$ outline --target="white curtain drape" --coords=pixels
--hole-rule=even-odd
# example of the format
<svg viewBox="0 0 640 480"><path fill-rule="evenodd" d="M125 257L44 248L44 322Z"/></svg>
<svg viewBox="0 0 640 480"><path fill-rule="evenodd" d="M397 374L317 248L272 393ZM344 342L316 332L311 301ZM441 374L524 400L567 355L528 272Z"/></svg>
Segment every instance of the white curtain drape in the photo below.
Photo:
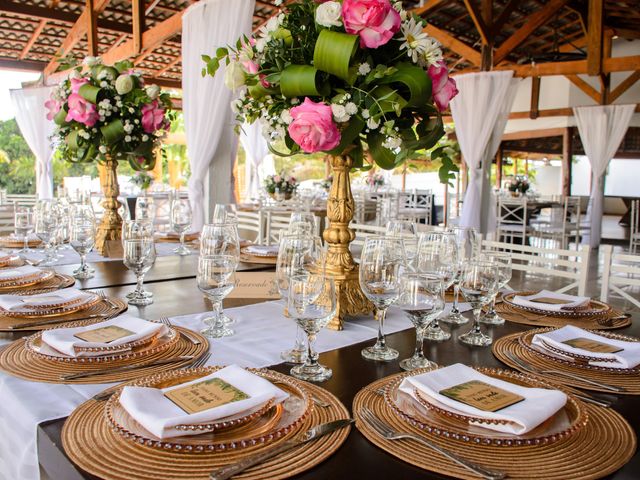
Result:
<svg viewBox="0 0 640 480"><path fill-rule="evenodd" d="M16 121L24 138L35 157L36 189L37 196L41 199L53 197L53 172L51 161L54 149L50 137L55 126L54 122L46 118L45 102L50 98L52 87L34 87L28 88L11 90L10 94L16 115Z"/></svg>
<svg viewBox="0 0 640 480"><path fill-rule="evenodd" d="M263 135L261 126L259 120L251 124L244 124L240 136L240 140L246 155L246 165L245 198L257 197L259 193L261 184L263 179L261 175L262 169L260 168L266 156L269 155L269 151L266 140Z"/></svg>
<svg viewBox="0 0 640 480"><path fill-rule="evenodd" d="M590 247L598 247L601 239L601 225L603 213L604 193L604 179L607 167L613 157L625 135L636 105L607 105L605 106L573 107L573 109L581 140L592 169L592 180L590 200L590 212L591 228L589 238Z"/></svg>
<svg viewBox="0 0 640 480"><path fill-rule="evenodd" d="M187 143L187 150L191 168L191 177L188 184L193 213L193 230L200 230L205 220L204 196L207 173L221 142L231 142L235 140L231 133L229 138L221 138L230 117L229 112L232 93L224 85L224 64L214 77L202 77L201 72L203 65L201 54L212 54L217 47L233 44L243 34L250 34L255 0L203 0L189 7L182 19L182 67L183 111Z"/></svg>
<svg viewBox="0 0 640 480"><path fill-rule="evenodd" d="M483 185L488 181L486 173L481 164L485 157L489 143L499 118L503 115L509 97L513 103L513 96L507 95L513 75L513 71L496 71L475 73L457 76L456 81L459 93L451 102L451 110L457 137L465 163L469 168L470 178L465 196L460 225L480 229L482 225L481 219L483 190Z"/></svg>

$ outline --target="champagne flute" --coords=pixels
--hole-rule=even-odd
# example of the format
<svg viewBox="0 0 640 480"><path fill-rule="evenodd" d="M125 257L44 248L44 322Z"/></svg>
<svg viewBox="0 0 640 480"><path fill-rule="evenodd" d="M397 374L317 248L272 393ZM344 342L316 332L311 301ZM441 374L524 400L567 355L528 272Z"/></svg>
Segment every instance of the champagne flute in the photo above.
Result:
<svg viewBox="0 0 640 480"><path fill-rule="evenodd" d="M23 238L24 243L22 249L17 253L22 254L28 254L29 252L28 240L29 236L34 230L34 212L30 208L24 207L17 207L14 215L15 225L15 234L17 238Z"/></svg>
<svg viewBox="0 0 640 480"><path fill-rule="evenodd" d="M488 252L483 254L482 258L495 264L497 267L499 278L498 290L504 289L512 278L512 257L510 253L506 252ZM495 305L498 292L497 291L491 302L489 309L486 314L481 317L480 321L483 323L493 325L503 325L506 321L495 311Z"/></svg>
<svg viewBox="0 0 640 480"><path fill-rule="evenodd" d="M225 297L232 291L235 286L235 273L239 258L235 255L220 254L212 255L200 254L198 261L197 284L200 290L211 302L213 316L203 319L207 327L200 332L206 336L212 338L220 338L233 335L235 331L228 327L223 320L222 315L223 310L222 303Z"/></svg>
<svg viewBox="0 0 640 480"><path fill-rule="evenodd" d="M454 281L454 299L452 308L449 314L439 319L446 323L461 325L468 322L468 319L462 315L458 308L459 292L459 282L462 272L462 267L464 262L475 257L477 246L477 233L475 229L466 227L452 226L447 230L454 233L458 247L459 259L458 271Z"/></svg>
<svg viewBox="0 0 640 480"><path fill-rule="evenodd" d="M148 221L134 220L126 222L123 233L124 263L126 267L134 272L137 280L135 289L129 297L128 303L132 305L144 306L153 303L153 293L144 290L143 283L146 272L155 264L156 254L153 231L153 225Z"/></svg>
<svg viewBox="0 0 640 480"><path fill-rule="evenodd" d="M305 362L292 368L290 373L295 377L307 381L322 382L332 377L332 370L318 363L318 355L314 348L314 344L317 333L329 323L336 313L336 301L335 286L333 280L325 277L322 269L315 273L296 275L289 278L289 291L287 295L287 309L289 314L304 331L307 336L307 353Z"/></svg>
<svg viewBox="0 0 640 480"><path fill-rule="evenodd" d="M430 273L438 275L442 278L445 291L454 283L458 272L458 254L457 245L453 234L449 232L432 232L421 234L419 238L416 256L414 263L415 271L421 273ZM437 318L434 318L430 325L426 329L424 335L426 339L434 341L441 341L448 340L451 336L451 332L445 332L440 326Z"/></svg>
<svg viewBox="0 0 640 480"><path fill-rule="evenodd" d="M86 263L86 256L93 248L95 244L95 220L92 214L88 216L87 212L81 210L71 215L69 231L71 247L79 254L81 262L79 268L73 272L73 276L78 279L88 279L94 276L93 272Z"/></svg>
<svg viewBox="0 0 640 480"><path fill-rule="evenodd" d="M410 269L413 267L413 262L416 256L418 239L417 234L417 230L415 222L404 220L389 220L386 225L386 232L401 239L403 245L405 258Z"/></svg>
<svg viewBox="0 0 640 480"><path fill-rule="evenodd" d="M175 198L171 204L170 218L172 230L180 235L180 245L172 251L178 255L183 256L190 255L191 252L185 244L185 235L192 222L192 212L189 199L179 198Z"/></svg>
<svg viewBox="0 0 640 480"><path fill-rule="evenodd" d="M494 263L478 260L473 260L468 262L464 265L460 283L460 289L465 299L471 305L474 315L474 322L470 331L458 337L460 341L466 344L476 346L489 346L492 342L492 338L481 331L480 326L480 318L483 306L489 304L497 291L499 279L497 267Z"/></svg>
<svg viewBox="0 0 640 480"><path fill-rule="evenodd" d="M424 357L423 346L424 331L437 316L441 314L445 306L443 282L440 276L432 274L410 273L401 274L400 281L400 295L395 305L404 311L416 328L416 345L413 357L400 361L400 367L408 371L419 368L434 367L438 365Z"/></svg>
<svg viewBox="0 0 640 480"><path fill-rule="evenodd" d="M388 307L396 301L399 295L399 277L400 269L404 262L404 258L402 254L402 242L395 237L379 236L372 236L366 239L361 256L359 272L359 283L364 294L375 306L375 318L378 322L378 328L377 341L373 346L363 349L361 353L364 358L372 360L389 361L396 359L399 355L398 351L387 346L384 334L384 321Z"/></svg>

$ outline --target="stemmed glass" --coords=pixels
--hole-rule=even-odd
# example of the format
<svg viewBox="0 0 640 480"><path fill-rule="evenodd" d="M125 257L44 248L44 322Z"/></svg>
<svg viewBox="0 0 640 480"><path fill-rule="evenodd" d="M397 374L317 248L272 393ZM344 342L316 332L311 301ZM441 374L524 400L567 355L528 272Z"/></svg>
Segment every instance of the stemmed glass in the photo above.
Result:
<svg viewBox="0 0 640 480"><path fill-rule="evenodd" d="M212 304L212 316L203 320L207 326L201 333L212 338L220 338L235 334L234 330L228 327L233 321L224 315L222 301L233 289L235 285L235 274L239 261L239 243L236 223L226 223L216 223L205 225L202 232L200 254L198 265L197 283L200 290L208 297Z"/></svg>
<svg viewBox="0 0 640 480"><path fill-rule="evenodd" d="M212 223L228 223L237 222L237 209L235 204L215 204L213 214L213 219Z"/></svg>
<svg viewBox="0 0 640 480"><path fill-rule="evenodd" d="M291 369L291 375L302 380L320 382L329 379L332 375L332 370L318 363L318 355L314 348L314 344L317 333L329 323L336 313L336 299L334 281L324 276L324 272L321 268L319 272L292 276L289 280L289 291L287 295L287 308L290 317L294 318L296 322L305 332L307 336L307 353L305 363L296 366Z"/></svg>
<svg viewBox="0 0 640 480"><path fill-rule="evenodd" d="M414 222L406 220L391 220L387 222L386 229L387 234L395 236L401 239L403 245L405 258L410 269L413 267L413 262L416 255L418 241L416 224Z"/></svg>
<svg viewBox="0 0 640 480"><path fill-rule="evenodd" d="M375 306L375 317L378 322L378 330L377 341L373 346L363 349L361 353L364 358L372 360L387 361L397 359L399 352L387 346L384 334L384 321L388 307L396 301L399 295L399 276L401 267L404 263L402 241L394 237L386 237L373 236L366 239L361 256L359 272L359 283L364 294Z"/></svg>
<svg viewBox="0 0 640 480"><path fill-rule="evenodd" d="M296 211L291 214L289 226L288 231L292 233L307 233L311 235L314 235L316 231L317 220L314 214L308 211Z"/></svg>
<svg viewBox="0 0 640 480"><path fill-rule="evenodd" d="M458 337L460 341L466 344L476 346L489 346L492 342L492 338L481 331L480 326L480 318L482 309L485 305L489 304L497 292L499 279L498 274L498 268L494 263L480 260L473 260L468 262L464 265L460 283L460 289L466 301L471 305L474 315L474 322L470 331Z"/></svg>
<svg viewBox="0 0 640 480"><path fill-rule="evenodd" d="M34 230L34 213L30 208L24 207L17 207L14 215L15 225L15 233L17 238L22 237L24 242L23 247L18 253L23 254L27 254L29 251L28 240L29 236Z"/></svg>
<svg viewBox="0 0 640 480"><path fill-rule="evenodd" d="M419 238L416 256L414 263L415 272L436 274L442 278L445 291L453 284L458 273L458 251L456 242L453 234L449 232L432 232L421 234ZM442 341L447 340L451 337L451 333L444 331L440 326L437 318L434 318L430 325L425 330L425 338L434 341Z"/></svg>
<svg viewBox="0 0 640 480"><path fill-rule="evenodd" d="M423 354L423 341L424 331L439 314L444 310L445 304L443 282L440 276L432 274L407 273L400 275L400 294L396 306L404 311L413 324L416 330L416 345L413 357L400 361L400 367L408 371L420 368L436 366L434 362L428 360Z"/></svg>
<svg viewBox="0 0 640 480"><path fill-rule="evenodd" d="M500 289L506 287L512 276L512 258L510 253L506 252L487 252L482 255L482 258L495 264L497 268L499 277L498 282L498 290L492 300L488 311L481 317L480 321L483 323L493 325L503 325L506 321L496 312L495 307L496 299Z"/></svg>
<svg viewBox="0 0 640 480"><path fill-rule="evenodd" d="M461 275L464 262L474 258L477 245L477 233L475 229L466 227L452 226L447 230L454 234L458 248L458 257L459 261L457 274L454 280L454 299L452 308L449 314L439 319L441 321L447 323L461 325L467 323L468 319L462 315L458 308L459 294L459 282Z"/></svg>
<svg viewBox="0 0 640 480"><path fill-rule="evenodd" d="M192 213L189 199L181 198L175 198L171 204L171 208L170 217L172 230L180 235L180 245L172 251L177 254L183 256L189 255L191 252L185 244L185 235L192 222Z"/></svg>
<svg viewBox="0 0 640 480"><path fill-rule="evenodd" d="M54 238L56 234L58 226L58 221L55 203L51 200L40 200L36 206L35 221L35 232L38 237L44 244L44 249L45 257L42 262L43 265L51 265L57 260L53 251Z"/></svg>
<svg viewBox="0 0 640 480"><path fill-rule="evenodd" d="M137 197L135 207L135 220L146 220L152 223L154 222L156 215L156 206L153 197L146 194L146 191L145 194L141 196Z"/></svg>
<svg viewBox="0 0 640 480"><path fill-rule="evenodd" d="M85 208L79 208L72 211L69 223L69 234L71 247L79 254L81 262L79 268L73 272L73 276L78 279L88 279L94 276L92 269L86 264L86 256L93 248L95 244L95 219L92 211Z"/></svg>
<svg viewBox="0 0 640 480"><path fill-rule="evenodd" d="M144 290L143 283L145 273L155 264L156 254L153 230L153 226L151 222L144 220L135 220L126 222L123 234L124 263L127 268L133 271L137 278L136 288L129 297L128 303L132 305L144 306L153 303L153 293Z"/></svg>

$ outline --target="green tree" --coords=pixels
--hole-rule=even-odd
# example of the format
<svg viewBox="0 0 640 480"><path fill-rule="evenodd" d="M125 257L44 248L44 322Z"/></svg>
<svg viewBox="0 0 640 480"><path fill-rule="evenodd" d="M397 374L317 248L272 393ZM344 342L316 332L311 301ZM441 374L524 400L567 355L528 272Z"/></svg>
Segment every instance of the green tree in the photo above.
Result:
<svg viewBox="0 0 640 480"><path fill-rule="evenodd" d="M0 161L0 188L5 189L11 194L31 194L35 193L35 158L28 146L21 133L15 119L0 121Z"/></svg>

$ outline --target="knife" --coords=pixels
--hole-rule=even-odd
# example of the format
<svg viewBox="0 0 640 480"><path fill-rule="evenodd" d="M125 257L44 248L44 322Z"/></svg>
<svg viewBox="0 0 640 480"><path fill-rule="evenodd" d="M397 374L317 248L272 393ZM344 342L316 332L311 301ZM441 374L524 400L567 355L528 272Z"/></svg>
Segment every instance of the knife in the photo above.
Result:
<svg viewBox="0 0 640 480"><path fill-rule="evenodd" d="M150 366L156 366L183 361L193 360L195 356L179 356L181 357L170 358L154 361L129 365L113 368L108 368L99 370L70 374L61 375L59 378L62 380L70 380L106 374L114 372L119 372L138 369Z"/></svg>
<svg viewBox="0 0 640 480"><path fill-rule="evenodd" d="M299 437L284 442L280 445L257 454L248 457L238 462L213 470L209 476L209 480L225 480L249 468L265 461L284 452L328 434L334 431L346 427L355 421L352 418L333 421L318 425L306 431Z"/></svg>

